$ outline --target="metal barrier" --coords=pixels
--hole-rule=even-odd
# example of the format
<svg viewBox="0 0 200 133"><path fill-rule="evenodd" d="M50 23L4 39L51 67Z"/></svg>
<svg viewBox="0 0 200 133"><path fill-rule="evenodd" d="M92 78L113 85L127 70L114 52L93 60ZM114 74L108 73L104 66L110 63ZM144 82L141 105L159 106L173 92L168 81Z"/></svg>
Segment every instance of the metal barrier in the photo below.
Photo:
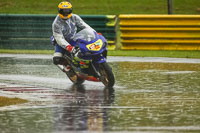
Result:
<svg viewBox="0 0 200 133"><path fill-rule="evenodd" d="M119 16L120 22L120 29L121 33L120 37L121 41L122 44L121 49L128 50L132 49L139 50L200 50L200 15L121 15Z"/></svg>
<svg viewBox="0 0 200 133"><path fill-rule="evenodd" d="M27 15L5 14L0 14L0 49L24 49L45 50L52 50L54 49L51 44L50 42L50 38L52 34L52 25L54 18L55 20L56 15ZM81 18L98 32L102 33L107 40L109 45L109 49L113 49L115 48L116 40L116 33L115 29L116 21L116 16L114 15L80 15Z"/></svg>

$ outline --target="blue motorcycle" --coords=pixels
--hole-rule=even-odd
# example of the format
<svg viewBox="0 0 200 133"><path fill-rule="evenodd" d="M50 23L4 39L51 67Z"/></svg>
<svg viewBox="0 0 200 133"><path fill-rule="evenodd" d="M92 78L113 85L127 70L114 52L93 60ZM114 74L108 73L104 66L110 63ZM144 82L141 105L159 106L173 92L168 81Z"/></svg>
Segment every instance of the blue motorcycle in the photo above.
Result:
<svg viewBox="0 0 200 133"><path fill-rule="evenodd" d="M115 82L114 73L113 75L112 69L108 64L106 61L107 55L107 44L108 46L106 39L101 35L94 31L90 29L86 28L77 33L73 39L72 44L74 47L75 45L75 49L70 55L69 53L64 55L64 58L70 65L72 69L68 72L66 72L66 73L68 77L73 83L78 84L82 84L85 80L92 81L101 82L107 87L113 87Z"/></svg>

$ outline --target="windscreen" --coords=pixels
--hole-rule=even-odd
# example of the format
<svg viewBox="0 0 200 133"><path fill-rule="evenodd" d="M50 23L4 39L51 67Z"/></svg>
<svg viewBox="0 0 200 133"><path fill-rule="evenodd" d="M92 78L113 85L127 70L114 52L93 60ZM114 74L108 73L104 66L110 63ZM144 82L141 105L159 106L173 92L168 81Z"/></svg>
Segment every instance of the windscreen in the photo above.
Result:
<svg viewBox="0 0 200 133"><path fill-rule="evenodd" d="M94 30L90 28L86 28L80 31L74 36L73 40L76 41L79 39L89 42L95 39L95 37Z"/></svg>

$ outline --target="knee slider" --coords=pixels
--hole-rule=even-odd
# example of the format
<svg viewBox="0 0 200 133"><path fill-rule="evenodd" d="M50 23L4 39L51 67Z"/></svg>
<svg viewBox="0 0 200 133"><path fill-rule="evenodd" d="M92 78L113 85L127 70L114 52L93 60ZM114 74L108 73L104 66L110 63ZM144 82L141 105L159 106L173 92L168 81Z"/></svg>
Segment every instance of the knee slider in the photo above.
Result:
<svg viewBox="0 0 200 133"><path fill-rule="evenodd" d="M56 56L54 57L53 58L53 62L55 65L62 64L63 58L61 57Z"/></svg>

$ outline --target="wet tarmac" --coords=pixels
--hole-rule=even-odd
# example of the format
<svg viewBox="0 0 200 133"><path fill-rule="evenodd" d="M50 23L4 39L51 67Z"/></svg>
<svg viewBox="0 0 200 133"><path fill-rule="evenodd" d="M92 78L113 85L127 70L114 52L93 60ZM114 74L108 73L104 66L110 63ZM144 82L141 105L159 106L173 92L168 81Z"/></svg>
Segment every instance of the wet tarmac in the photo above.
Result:
<svg viewBox="0 0 200 133"><path fill-rule="evenodd" d="M78 86L73 84L67 79L65 74L52 64L51 55L46 55L0 54L0 96L15 97L24 98L30 101L25 104L0 107L0 133L53 133L76 132L117 132L150 133L169 133L173 132L180 133L200 133L200 59L161 58L119 57L108 57L108 62L112 67L116 79L116 83L113 89L109 90L101 83L87 81L82 85Z"/></svg>

